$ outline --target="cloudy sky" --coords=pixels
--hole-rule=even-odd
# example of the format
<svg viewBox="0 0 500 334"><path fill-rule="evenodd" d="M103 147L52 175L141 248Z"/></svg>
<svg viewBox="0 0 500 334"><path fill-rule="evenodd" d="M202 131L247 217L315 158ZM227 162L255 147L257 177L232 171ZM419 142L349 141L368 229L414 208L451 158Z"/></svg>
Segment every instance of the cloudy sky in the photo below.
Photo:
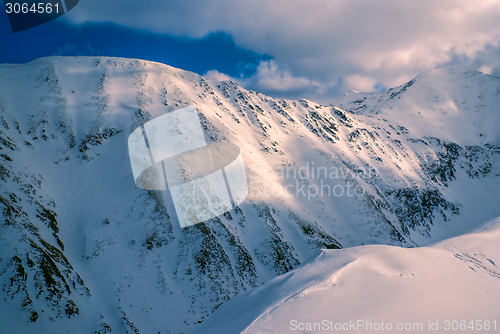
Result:
<svg viewBox="0 0 500 334"><path fill-rule="evenodd" d="M157 61L221 80L231 78L248 88L279 97L306 98L326 104L351 89L362 91L380 91L402 84L423 71L444 66L465 65L500 77L500 0L378 0L251 0L247 1L231 0L80 0L79 4L67 14L42 26L14 34L10 31L6 14L0 16L0 62L23 63L42 56L55 55L98 55L131 57Z"/></svg>

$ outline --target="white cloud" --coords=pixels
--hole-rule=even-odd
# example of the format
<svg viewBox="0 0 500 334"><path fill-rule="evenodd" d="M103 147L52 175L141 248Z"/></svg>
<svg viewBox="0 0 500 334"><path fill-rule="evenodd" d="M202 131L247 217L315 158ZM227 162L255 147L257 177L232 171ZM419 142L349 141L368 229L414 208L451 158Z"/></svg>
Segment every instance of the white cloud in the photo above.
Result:
<svg viewBox="0 0 500 334"><path fill-rule="evenodd" d="M399 84L423 71L448 64L465 64L476 68L485 67L498 68L500 64L497 56L500 52L500 0L471 1L467 0L428 0L410 1L388 0L375 1L369 0L338 1L324 0L256 0L250 1L228 0L185 0L181 1L133 0L87 0L65 16L73 23L96 22L112 22L131 27L179 36L202 37L212 32L224 32L232 36L237 45L254 51L272 56L274 61L261 63L254 77L246 80L246 84L258 87L263 91L273 91L292 92L312 95L324 99L349 89L355 84L372 89L375 85L388 87Z"/></svg>
<svg viewBox="0 0 500 334"><path fill-rule="evenodd" d="M491 74L493 69L490 66L484 65L482 66L478 69L478 70L485 74Z"/></svg>
<svg viewBox="0 0 500 334"><path fill-rule="evenodd" d="M216 70L210 70L204 74L204 78L205 77L211 80L218 81L234 80L233 78L227 75Z"/></svg>
<svg viewBox="0 0 500 334"><path fill-rule="evenodd" d="M254 75L250 77L245 77L233 78L227 75L214 70L209 71L204 74L205 77L217 81L232 80L249 89L267 93L277 97L292 98L298 99L302 98L306 98L320 102L329 103L331 100L324 100L325 92L330 88L325 85L314 81L304 77L295 77L289 72L279 68L274 60L262 61L257 67Z"/></svg>
<svg viewBox="0 0 500 334"><path fill-rule="evenodd" d="M368 76L358 75L350 75L345 78L346 86L352 89L359 91L367 92L371 92L376 90L375 86L378 82L373 78Z"/></svg>
<svg viewBox="0 0 500 334"><path fill-rule="evenodd" d="M253 77L241 80L248 85L259 87L265 90L282 91L284 92L292 90L301 90L311 86L321 87L321 85L305 77L295 77L288 71L279 69L275 61L273 60L263 61L258 65L256 73Z"/></svg>

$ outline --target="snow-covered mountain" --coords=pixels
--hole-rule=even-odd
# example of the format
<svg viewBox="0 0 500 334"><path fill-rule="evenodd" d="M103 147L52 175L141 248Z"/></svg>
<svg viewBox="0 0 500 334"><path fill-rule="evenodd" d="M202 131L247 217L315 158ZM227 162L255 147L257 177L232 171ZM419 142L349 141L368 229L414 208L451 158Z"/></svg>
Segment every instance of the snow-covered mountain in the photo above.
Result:
<svg viewBox="0 0 500 334"><path fill-rule="evenodd" d="M0 284L4 298L0 299L0 321L6 333L95 333L174 333L194 331L223 303L316 257L321 249L335 249L370 244L384 244L406 247L423 246L471 231L483 222L500 216L498 203L500 138L500 79L463 68L447 68L423 73L405 85L377 94L350 93L326 107L313 102L278 99L244 89L233 82L214 82L198 75L153 62L116 58L50 57L22 65L0 65L0 209L3 213L0 228ZM143 190L135 186L128 155L127 139L131 132L148 120L186 106L196 106L207 138L213 142L230 142L240 147L247 169L249 196L237 209L222 216L184 229L170 222L162 192Z"/></svg>
<svg viewBox="0 0 500 334"><path fill-rule="evenodd" d="M497 332L500 328L500 287L500 250L500 218L486 223L479 231L443 241L430 247L413 248L409 249L391 246L374 245L362 246L339 250L325 250L313 261L276 278L256 289L235 297L223 305L195 333L285 333L289 332L312 333L351 331L358 333L390 332L395 331L417 333L456 333Z"/></svg>

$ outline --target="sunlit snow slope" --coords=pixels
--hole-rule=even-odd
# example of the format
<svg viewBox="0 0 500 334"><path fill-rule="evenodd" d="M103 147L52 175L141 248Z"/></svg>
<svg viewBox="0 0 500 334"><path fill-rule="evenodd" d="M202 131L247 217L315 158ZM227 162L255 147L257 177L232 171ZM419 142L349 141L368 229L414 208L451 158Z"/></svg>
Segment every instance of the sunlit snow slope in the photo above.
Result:
<svg viewBox="0 0 500 334"><path fill-rule="evenodd" d="M498 201L500 138L500 79L464 68L447 68L424 73L408 83L379 94L350 93L327 107L310 101L277 99L247 90L230 81L216 82L163 64L122 58L50 57L22 65L0 65L0 311L0 322L5 333L176 333L194 330L229 299L287 272L316 256L321 249L336 249L369 244L383 244L406 247L425 246L472 230L480 222L500 216ZM200 120L208 141L233 143L240 147L247 170L249 196L238 208L218 218L183 229L172 223L161 192L141 190L134 183L126 142L131 132L153 118L189 105L198 107ZM325 185L337 191L320 194L315 191ZM302 178L292 174L303 169ZM278 173L286 168L288 175Z"/></svg>
<svg viewBox="0 0 500 334"><path fill-rule="evenodd" d="M487 223L481 230L444 241L430 247L408 249L390 246L363 246L340 250L323 250L316 259L249 292L235 297L220 308L196 333L317 333L340 332L372 333L379 332L443 333L448 332L473 333L480 332L497 333L500 329L500 218Z"/></svg>

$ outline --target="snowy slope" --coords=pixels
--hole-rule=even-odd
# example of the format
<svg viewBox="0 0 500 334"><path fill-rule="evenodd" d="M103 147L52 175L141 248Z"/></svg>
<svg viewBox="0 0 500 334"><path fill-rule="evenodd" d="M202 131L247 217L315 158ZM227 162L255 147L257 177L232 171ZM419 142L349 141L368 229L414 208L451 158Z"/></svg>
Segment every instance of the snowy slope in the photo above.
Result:
<svg viewBox="0 0 500 334"><path fill-rule="evenodd" d="M480 222L500 216L497 190L500 185L498 128L500 79L461 68L449 68L422 74L407 84L382 94L350 94L335 102L335 106L322 106L313 102L277 99L241 88L233 82L212 82L198 75L153 62L116 58L50 57L22 65L0 65L0 245L0 284L4 298L0 299L0 317L8 333L108 332L175 333L194 329L226 301L292 269L314 257L323 248L335 249L370 244L386 244L406 247L423 246L470 231ZM141 190L135 186L128 156L127 140L130 133L148 120L188 105L197 106L206 136L212 142L229 142L239 146L246 164L250 194L237 211L185 229L171 223L161 192ZM325 184L338 193L313 194ZM319 173L318 167L328 171L328 175ZM303 168L303 178L294 175Z"/></svg>
<svg viewBox="0 0 500 334"><path fill-rule="evenodd" d="M376 114L379 119L387 117L392 121L404 126L415 138L434 137L461 145L496 144L500 143L500 134L497 130L500 119L498 104L499 89L497 77L485 75L481 72L461 67L451 67L429 71L421 74L402 86L390 89L385 93L358 93L350 92L333 103L338 106L359 115L365 115Z"/></svg>
<svg viewBox="0 0 500 334"><path fill-rule="evenodd" d="M202 326L192 333L285 333L289 332L316 333L353 330L360 333L387 332L393 331L427 333L458 332L462 333L489 332L496 333L500 328L500 218L496 218L479 231L443 241L433 246L408 249L389 246L362 246L339 250L323 250L316 259L251 291L233 298L216 311Z"/></svg>

